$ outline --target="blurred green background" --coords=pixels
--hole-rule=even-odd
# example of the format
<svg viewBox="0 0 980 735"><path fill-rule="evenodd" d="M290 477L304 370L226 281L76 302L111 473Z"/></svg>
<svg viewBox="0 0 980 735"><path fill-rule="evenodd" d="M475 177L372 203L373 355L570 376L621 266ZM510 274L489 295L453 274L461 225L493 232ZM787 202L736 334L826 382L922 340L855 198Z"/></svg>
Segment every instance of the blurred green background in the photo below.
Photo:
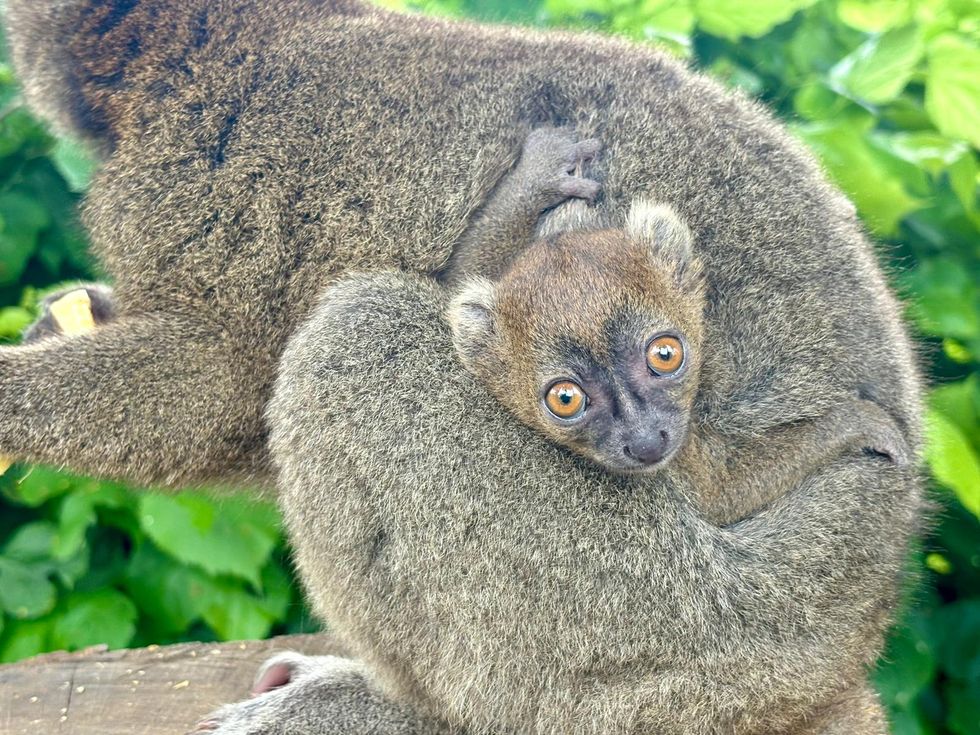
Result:
<svg viewBox="0 0 980 735"><path fill-rule="evenodd" d="M907 308L908 321L918 340L921 365L930 378L928 467L938 515L909 564L920 573L875 678L891 711L894 733L980 733L980 257L977 150L980 139L980 0L540 0L536 2L457 0L416 3L387 0L387 6L521 24L592 29L663 46L713 76L766 103L817 154L829 174L854 201ZM115 648L176 641L248 638L314 628L296 590L275 509L240 498L207 499L199 494L142 492L45 468L16 466L0 479L0 661L8 662L49 650L106 642ZM88 258L76 211L93 165L76 144L52 137L22 106L10 67L0 64L0 340L15 343L46 289L67 280L100 276Z"/></svg>

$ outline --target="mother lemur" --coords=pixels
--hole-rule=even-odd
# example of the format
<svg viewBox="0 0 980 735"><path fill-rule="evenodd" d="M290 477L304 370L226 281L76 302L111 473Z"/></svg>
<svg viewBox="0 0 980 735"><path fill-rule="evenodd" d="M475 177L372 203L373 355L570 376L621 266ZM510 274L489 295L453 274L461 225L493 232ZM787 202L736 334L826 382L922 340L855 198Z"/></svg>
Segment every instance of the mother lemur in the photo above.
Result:
<svg viewBox="0 0 980 735"><path fill-rule="evenodd" d="M94 247L114 285L111 316L85 336L54 336L0 351L0 454L153 484L270 483L275 463L304 581L318 612L370 667L340 659L279 661L290 683L222 713L206 726L226 733L431 732L883 733L882 710L864 680L895 604L906 543L917 522L921 495L914 465L864 449L860 436L885 418L914 454L920 440L920 390L908 338L852 208L765 111L653 50L596 36L496 28L395 14L346 0L8 0L7 17L13 57L30 103L60 127L88 140L103 156L83 213ZM770 506L722 528L704 521L689 499L700 492L724 498L726 488L693 488L672 466L652 479L625 478L595 469L518 425L458 366L443 319L446 291L425 276L443 271L462 235L519 155L530 130L543 127L570 129L603 145L590 174L602 184L596 211L618 222L638 197L670 205L687 225L705 277L704 349L693 416L722 456L745 456L769 431L833 419L840 406L864 401L843 440L798 447L814 461L811 473ZM337 278L350 269L403 272ZM263 418L278 375L281 381L268 423Z"/></svg>

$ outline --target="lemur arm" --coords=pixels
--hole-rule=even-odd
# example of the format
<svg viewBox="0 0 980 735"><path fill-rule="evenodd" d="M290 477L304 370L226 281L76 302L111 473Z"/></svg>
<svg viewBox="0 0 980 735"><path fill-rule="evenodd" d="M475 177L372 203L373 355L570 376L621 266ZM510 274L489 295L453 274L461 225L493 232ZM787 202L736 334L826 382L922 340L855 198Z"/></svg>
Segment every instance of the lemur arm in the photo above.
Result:
<svg viewBox="0 0 980 735"><path fill-rule="evenodd" d="M576 174L581 165L595 156L599 149L599 141L592 139L581 141L569 130L552 128L537 128L529 134L517 163L498 183L484 204L474 215L460 238L448 263L439 274L440 280L452 286L468 275L495 279L500 276L513 256L532 240L541 214L571 198L590 200L599 192L599 183Z"/></svg>

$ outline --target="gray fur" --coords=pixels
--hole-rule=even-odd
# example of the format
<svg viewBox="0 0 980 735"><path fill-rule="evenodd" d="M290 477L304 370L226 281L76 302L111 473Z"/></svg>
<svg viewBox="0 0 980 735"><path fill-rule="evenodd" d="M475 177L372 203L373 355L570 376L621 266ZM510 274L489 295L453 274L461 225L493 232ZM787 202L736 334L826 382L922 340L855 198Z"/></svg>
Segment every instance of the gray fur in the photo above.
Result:
<svg viewBox="0 0 980 735"><path fill-rule="evenodd" d="M96 251L114 280L117 317L92 333L0 350L0 454L149 483L267 482L272 473L263 414L286 342L337 275L354 267L436 273L536 126L567 127L604 143L594 174L604 182L595 217L619 222L638 195L669 204L690 227L708 284L704 362L695 412L718 446L732 452L783 425L826 416L859 393L891 417L915 452L921 435L919 382L898 311L847 200L827 184L812 160L762 109L656 51L611 38L510 29L391 14L342 0L7 0L12 55L31 102L61 126L93 141L105 156L83 213ZM818 470L774 508L729 529L708 525L676 498L690 491L680 473L643 486L602 475L509 421L454 360L440 312L444 295L415 280L346 283L295 344L273 416L286 485L283 503L298 539L307 587L321 613L356 644L392 696L472 726L573 733L634 720L664 732L781 732L845 706L840 721L877 708L860 687L894 605L901 557L919 509L915 472L864 456L813 456ZM306 732L316 732L318 701L310 701Z"/></svg>
<svg viewBox="0 0 980 735"><path fill-rule="evenodd" d="M597 182L580 175L582 167L598 153L600 146L597 139L578 141L573 131L544 127L533 129L524 143L521 155L513 170L503 176L480 209L475 213L452 253L448 263L438 274L440 280L450 286L459 284L466 276L499 278L513 259L532 239L542 214L569 200L593 200L601 188Z"/></svg>
<svg viewBox="0 0 980 735"><path fill-rule="evenodd" d="M866 402L855 415L838 414L837 432L824 432L822 443L801 439L811 469L786 495L754 516L722 529L705 521L685 499L694 489L672 468L651 477L604 474L510 419L496 401L456 362L448 326L439 320L443 296L437 287L407 275L351 276L332 287L318 312L290 343L269 414L274 454L281 468L282 501L300 569L317 612L374 668L387 692L476 732L585 733L807 733L816 717L861 689L895 600L897 579L919 504L916 468L863 452L884 431L890 443L903 441L882 409ZM881 733L880 724L855 733Z"/></svg>

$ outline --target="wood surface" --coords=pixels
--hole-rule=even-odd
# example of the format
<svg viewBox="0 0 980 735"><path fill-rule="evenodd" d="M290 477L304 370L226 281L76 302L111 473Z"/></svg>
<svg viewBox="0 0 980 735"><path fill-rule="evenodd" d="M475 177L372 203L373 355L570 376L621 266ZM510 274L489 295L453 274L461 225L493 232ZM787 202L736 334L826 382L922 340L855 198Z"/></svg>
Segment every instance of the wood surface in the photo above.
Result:
<svg viewBox="0 0 980 735"><path fill-rule="evenodd" d="M285 636L269 640L226 643L192 643L113 651L96 648L76 653L49 653L17 663L0 666L0 735L182 735L220 705L246 698L259 666L271 654L289 649L312 654L344 654L340 646L326 635Z"/></svg>

